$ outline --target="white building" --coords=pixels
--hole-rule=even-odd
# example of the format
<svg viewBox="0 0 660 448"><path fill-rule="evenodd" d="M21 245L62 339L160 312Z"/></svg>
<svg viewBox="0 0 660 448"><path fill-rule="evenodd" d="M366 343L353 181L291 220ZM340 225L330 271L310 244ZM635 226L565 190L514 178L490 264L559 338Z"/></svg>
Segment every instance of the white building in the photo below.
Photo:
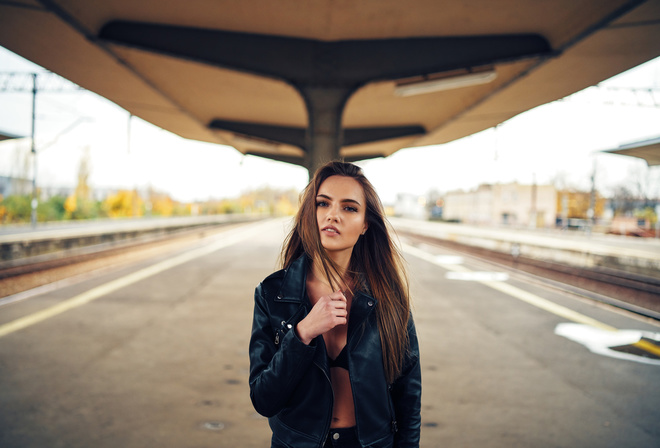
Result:
<svg viewBox="0 0 660 448"><path fill-rule="evenodd" d="M394 207L394 215L400 217L419 219L425 219L428 217L428 213L426 209L426 198L423 196L401 193L397 195Z"/></svg>
<svg viewBox="0 0 660 448"><path fill-rule="evenodd" d="M521 185L516 183L498 185L481 185L475 190L466 192L462 191L447 192L444 201L443 219L448 220L456 220L465 223L483 225L508 225L520 227L551 227L555 225L557 205L557 194L554 186L548 185Z"/></svg>

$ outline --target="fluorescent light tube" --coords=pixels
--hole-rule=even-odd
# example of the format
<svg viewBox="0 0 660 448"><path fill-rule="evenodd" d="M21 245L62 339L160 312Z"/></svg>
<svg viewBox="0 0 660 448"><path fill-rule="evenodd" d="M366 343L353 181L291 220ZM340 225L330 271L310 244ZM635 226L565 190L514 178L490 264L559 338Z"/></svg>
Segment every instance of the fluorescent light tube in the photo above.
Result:
<svg viewBox="0 0 660 448"><path fill-rule="evenodd" d="M433 78L396 85L394 92L396 96L409 96L459 88L484 84L492 82L497 76L495 69L491 70L467 73L455 76L451 76L442 78Z"/></svg>

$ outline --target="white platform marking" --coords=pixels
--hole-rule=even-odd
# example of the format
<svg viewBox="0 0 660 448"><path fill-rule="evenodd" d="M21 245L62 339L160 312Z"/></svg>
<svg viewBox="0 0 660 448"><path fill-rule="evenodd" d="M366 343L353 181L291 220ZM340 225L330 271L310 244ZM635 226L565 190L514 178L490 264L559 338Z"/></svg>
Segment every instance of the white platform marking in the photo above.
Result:
<svg viewBox="0 0 660 448"><path fill-rule="evenodd" d="M204 247L189 251L94 288L50 307L0 326L0 338L14 332L28 327L75 308L79 307L110 293L192 260L212 253L223 248L233 245L251 238L264 231L265 227L273 225L271 220L247 225L218 235L217 240Z"/></svg>

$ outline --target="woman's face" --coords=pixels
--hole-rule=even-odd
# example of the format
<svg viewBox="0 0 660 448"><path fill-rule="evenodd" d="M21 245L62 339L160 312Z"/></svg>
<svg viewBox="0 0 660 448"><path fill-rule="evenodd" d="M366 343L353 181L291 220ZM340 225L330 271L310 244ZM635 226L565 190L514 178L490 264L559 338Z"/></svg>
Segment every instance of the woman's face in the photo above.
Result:
<svg viewBox="0 0 660 448"><path fill-rule="evenodd" d="M321 184L316 199L317 220L322 244L330 256L345 252L349 257L360 236L366 231L368 226L366 222L366 203L363 189L358 181L350 177L336 175L328 178Z"/></svg>

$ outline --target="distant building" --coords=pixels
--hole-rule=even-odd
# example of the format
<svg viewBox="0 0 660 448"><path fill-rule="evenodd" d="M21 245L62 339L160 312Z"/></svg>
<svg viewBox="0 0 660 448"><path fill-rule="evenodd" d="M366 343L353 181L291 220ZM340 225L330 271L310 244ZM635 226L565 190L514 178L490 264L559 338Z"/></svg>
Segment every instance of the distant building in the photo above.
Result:
<svg viewBox="0 0 660 448"><path fill-rule="evenodd" d="M588 225L588 221L592 218L596 221L609 217L606 211L606 206L607 200L595 191L592 198L592 192L569 191L567 190L557 192L557 225L563 227L576 227Z"/></svg>
<svg viewBox="0 0 660 448"><path fill-rule="evenodd" d="M423 196L401 193L397 195L394 207L394 215L399 217L419 219L426 219L428 216L428 212L426 206L426 198Z"/></svg>
<svg viewBox="0 0 660 448"><path fill-rule="evenodd" d="M555 187L550 185L523 185L516 183L509 184L481 185L475 190L466 192L462 191L447 192L444 199L443 219L448 220L480 225L503 225L531 227L554 227L557 211L557 193Z"/></svg>
<svg viewBox="0 0 660 448"><path fill-rule="evenodd" d="M0 176L0 196L6 197L12 195L21 195L30 194L32 190L32 181L28 179L19 178L6 176Z"/></svg>

